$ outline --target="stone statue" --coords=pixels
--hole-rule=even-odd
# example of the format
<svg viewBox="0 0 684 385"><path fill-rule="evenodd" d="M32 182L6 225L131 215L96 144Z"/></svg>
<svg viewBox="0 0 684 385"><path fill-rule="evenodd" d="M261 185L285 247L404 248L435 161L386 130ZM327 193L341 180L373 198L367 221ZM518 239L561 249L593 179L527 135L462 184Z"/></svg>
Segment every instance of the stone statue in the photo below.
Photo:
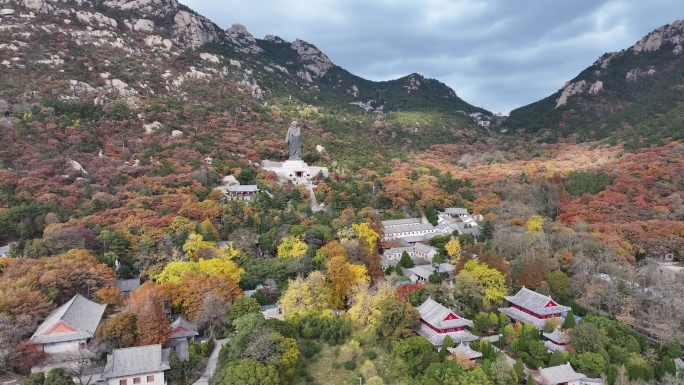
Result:
<svg viewBox="0 0 684 385"><path fill-rule="evenodd" d="M300 128L297 121L293 121L287 131L286 138L286 142L288 150L289 156L289 160L301 160L302 154L300 136Z"/></svg>

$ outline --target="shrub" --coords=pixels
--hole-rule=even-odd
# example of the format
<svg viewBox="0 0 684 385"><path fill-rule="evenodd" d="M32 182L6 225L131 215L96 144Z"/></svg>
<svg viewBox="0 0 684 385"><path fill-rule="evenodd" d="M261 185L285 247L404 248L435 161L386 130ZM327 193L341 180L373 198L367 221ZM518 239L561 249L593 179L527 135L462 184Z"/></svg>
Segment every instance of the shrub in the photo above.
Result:
<svg viewBox="0 0 684 385"><path fill-rule="evenodd" d="M343 365L346 370L351 370L349 371L356 369L356 365L354 361L345 361Z"/></svg>
<svg viewBox="0 0 684 385"><path fill-rule="evenodd" d="M317 354L321 349L321 344L315 341L305 341L305 340L300 342L299 347L300 351L305 358L310 358Z"/></svg>
<svg viewBox="0 0 684 385"><path fill-rule="evenodd" d="M351 361L355 359L361 352L359 341L351 340L340 348L339 359L343 361Z"/></svg>

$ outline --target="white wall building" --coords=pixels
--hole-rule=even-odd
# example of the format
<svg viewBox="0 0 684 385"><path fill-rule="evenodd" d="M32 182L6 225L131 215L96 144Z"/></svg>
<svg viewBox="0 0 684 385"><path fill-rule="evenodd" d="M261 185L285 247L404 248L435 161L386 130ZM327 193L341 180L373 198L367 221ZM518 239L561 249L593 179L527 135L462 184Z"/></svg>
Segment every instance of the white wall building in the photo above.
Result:
<svg viewBox="0 0 684 385"><path fill-rule="evenodd" d="M162 349L160 344L120 349L116 349L108 356L104 371L101 376L101 379L108 381L108 385L165 385L164 371L170 369L169 364L162 361Z"/></svg>
<svg viewBox="0 0 684 385"><path fill-rule="evenodd" d="M42 347L44 352L51 354L58 354L74 352L87 348L88 343L93 336L105 310L107 304L97 304L78 294L69 301L52 311L39 327L30 339L30 341Z"/></svg>
<svg viewBox="0 0 684 385"><path fill-rule="evenodd" d="M279 162L263 160L261 166L266 171L272 171L276 173L281 180L291 180L294 184L303 185L309 184L313 178L320 174L324 177L328 177L329 173L328 169L324 167L309 166L307 163L301 160L288 160L284 162Z"/></svg>

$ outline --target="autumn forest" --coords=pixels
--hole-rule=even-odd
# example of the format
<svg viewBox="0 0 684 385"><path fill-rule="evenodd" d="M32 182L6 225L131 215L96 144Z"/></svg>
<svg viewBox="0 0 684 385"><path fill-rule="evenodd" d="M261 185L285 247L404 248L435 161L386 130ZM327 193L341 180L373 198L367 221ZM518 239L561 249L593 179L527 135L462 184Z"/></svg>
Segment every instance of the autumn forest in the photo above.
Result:
<svg viewBox="0 0 684 385"><path fill-rule="evenodd" d="M208 21L173 1L163 6L129 10L86 0L64 15L46 9L33 19L4 15L10 27L0 30L0 42L16 41L24 30L33 37L31 42L0 44L0 58L21 57L0 67L0 174L0 244L8 246L0 262L0 374L31 385L91 385L108 372L118 350L161 344L165 381L171 384L340 384L507 385L544 383L546 370L568 365L584 384L676 384L682 381L684 222L684 145L681 141L682 106L677 102L661 112L658 89L678 90L672 81L683 62L679 54L649 53L634 59L626 53L612 61L625 68L651 60L659 72L638 88L607 71L602 109L616 113L602 121L593 114L594 95L580 95L559 109L544 101L512 111L510 119L464 103L445 84L416 75L376 85L331 64L321 76L307 80L296 72L323 59L307 57L285 43L227 34ZM92 332L72 355L55 354L37 337L44 324L58 316L71 330L65 305L81 296L104 309ZM262 167L262 160L286 162L285 131L293 119L301 123L302 162L329 169L298 184ZM516 293L546 299L562 310L536 325L506 310L515 304ZM416 219L430 236L413 240L391 236L390 224ZM173 15L190 14L208 40L198 44L176 26ZM465 323L444 334L430 320L429 306ZM181 320L196 328L197 335L176 346L173 337ZM81 11L113 20L116 29L81 16L66 24L58 19ZM133 18L151 21L157 35L123 26ZM229 195L230 186L254 186L259 191L247 199ZM651 115L631 112L642 99L659 105ZM549 348L550 335L563 337L562 348ZM465 210L461 219L446 216L453 207ZM132 290L122 290L122 282L140 281ZM342 88L358 85L359 97ZM17 14L30 10L17 2Z"/></svg>

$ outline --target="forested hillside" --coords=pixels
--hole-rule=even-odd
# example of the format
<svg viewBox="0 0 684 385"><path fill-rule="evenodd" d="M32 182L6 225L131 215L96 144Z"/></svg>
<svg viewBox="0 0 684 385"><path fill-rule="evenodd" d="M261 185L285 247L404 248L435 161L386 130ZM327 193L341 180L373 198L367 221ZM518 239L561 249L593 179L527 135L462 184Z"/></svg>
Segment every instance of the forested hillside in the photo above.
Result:
<svg viewBox="0 0 684 385"><path fill-rule="evenodd" d="M26 375L26 384L87 383L86 373L102 371L113 349L169 343L172 320L182 314L204 337L170 353L165 379L172 384L189 384L200 378L217 339L230 338L221 350L211 384L497 384L534 383L544 368L567 364L588 378L604 378L608 384L676 384L675 359L681 358L684 239L684 147L681 142L681 22L658 29L659 46L648 36L627 51L605 55L556 94L513 112L500 129L499 118L466 102L443 83L414 73L386 83L364 80L339 67L309 42L287 42L273 35L257 40L238 24L225 31L176 1L3 1L0 32L0 240L10 248L0 265L0 370ZM78 295L108 306L76 369L49 370L54 357L31 338L49 313ZM261 160L284 162L288 157L284 134L293 119L301 123L302 161L329 169L329 176L313 175L309 185L297 185L261 168ZM510 318L503 310L523 287L571 309L537 326ZM425 302L463 320L473 341L457 341L424 339L426 316L418 310ZM382 221L411 218L440 232L411 244L387 237ZM228 199L229 184L260 190L250 200ZM563 351L549 352L545 334L563 335L568 345ZM116 281L139 278L142 284L125 298ZM448 208L466 210L468 219L447 217ZM50 374L29 375L32 366Z"/></svg>
<svg viewBox="0 0 684 385"><path fill-rule="evenodd" d="M628 150L662 144L664 140L682 140L682 105L684 98L682 79L684 75L681 40L684 33L684 22L678 22L658 28L631 47L622 51L603 55L594 63L568 82L556 93L542 100L512 111L505 124L512 130L523 129L527 132L538 133L548 141L554 141L569 135L575 135L577 141L583 142L609 138L611 142L624 141Z"/></svg>

